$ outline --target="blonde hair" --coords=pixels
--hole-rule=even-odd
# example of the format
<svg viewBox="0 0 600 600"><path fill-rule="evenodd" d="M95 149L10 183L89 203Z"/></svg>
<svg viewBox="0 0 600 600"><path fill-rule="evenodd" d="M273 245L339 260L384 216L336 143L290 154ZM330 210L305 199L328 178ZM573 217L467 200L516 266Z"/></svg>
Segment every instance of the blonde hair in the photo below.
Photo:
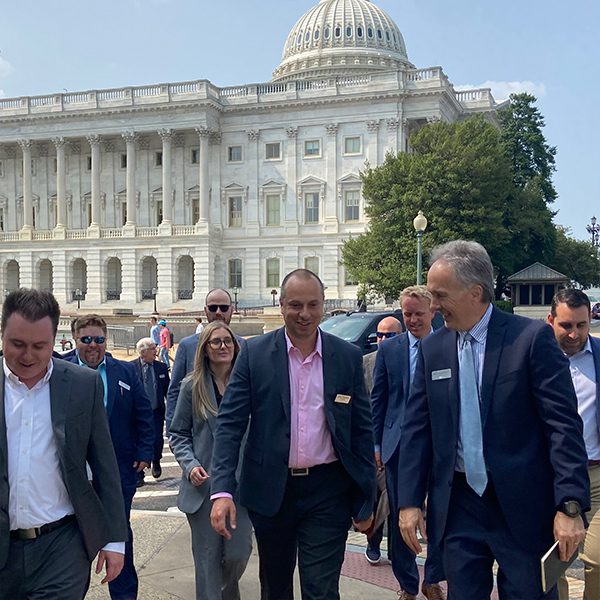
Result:
<svg viewBox="0 0 600 600"><path fill-rule="evenodd" d="M429 305L432 301L432 295L429 291L425 285L413 285L415 286L410 286L403 289L400 295L400 301L402 302L405 298L409 297L420 298L426 299Z"/></svg>
<svg viewBox="0 0 600 600"><path fill-rule="evenodd" d="M232 369L240 349L239 343L235 335L229 326L222 321L215 321L205 326L200 335L195 355L193 371L190 376L192 383L192 402L196 415L206 420L209 414L217 415L217 408L212 399L212 395L207 383L208 376L211 374L210 363L207 351L207 347L212 334L219 329L225 329L232 338L234 351L230 369Z"/></svg>

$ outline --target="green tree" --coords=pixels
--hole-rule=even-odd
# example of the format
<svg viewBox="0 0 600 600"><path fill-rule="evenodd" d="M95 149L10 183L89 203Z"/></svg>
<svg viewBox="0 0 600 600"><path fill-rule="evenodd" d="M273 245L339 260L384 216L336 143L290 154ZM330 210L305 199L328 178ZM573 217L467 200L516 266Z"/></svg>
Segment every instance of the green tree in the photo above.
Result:
<svg viewBox="0 0 600 600"><path fill-rule="evenodd" d="M577 240L571 237L568 230L562 227L557 227L556 234L556 241L555 254L554 258L549 261L548 265L567 276L573 281L576 282L585 289L600 285L600 261L595 250L590 242Z"/></svg>
<svg viewBox="0 0 600 600"><path fill-rule="evenodd" d="M513 254L506 250L514 239L506 224L506 206L514 189L510 163L501 143L499 130L480 116L456 124L438 123L426 126L410 139L413 152L388 155L381 166L367 169L362 175L364 196L367 200L365 211L371 221L367 232L346 242L343 249L343 260L350 273L363 284L386 296L396 297L405 286L415 282L416 239L412 222L418 211L422 209L430 222L424 240L424 250L453 239L470 239L479 241L485 245L494 262L510 273L514 263Z"/></svg>
<svg viewBox="0 0 600 600"><path fill-rule="evenodd" d="M513 167L513 181L517 187L524 189L532 185L541 192L543 200L547 203L552 203L557 197L557 193L552 182L552 176L556 168L555 163L556 147L548 145L542 130L545 125L544 119L539 110L535 105L536 100L535 96L526 93L510 94L510 100L507 106L498 111L498 117L501 127L501 139Z"/></svg>

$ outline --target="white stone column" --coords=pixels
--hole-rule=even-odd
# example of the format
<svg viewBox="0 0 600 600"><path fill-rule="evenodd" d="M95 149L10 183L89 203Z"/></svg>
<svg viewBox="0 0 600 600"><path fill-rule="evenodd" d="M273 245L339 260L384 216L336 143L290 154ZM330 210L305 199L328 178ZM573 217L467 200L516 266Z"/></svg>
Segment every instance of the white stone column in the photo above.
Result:
<svg viewBox="0 0 600 600"><path fill-rule="evenodd" d="M336 192L337 186L337 141L338 123L330 123L325 126L327 134L326 151L325 150L326 162L326 197L321 199L322 205L324 229L325 232L333 233L338 231L338 225L337 196Z"/></svg>
<svg viewBox="0 0 600 600"><path fill-rule="evenodd" d="M388 118L386 124L387 122L388 136L388 150L394 154L396 154L401 150L398 137L400 128L401 120L398 118Z"/></svg>
<svg viewBox="0 0 600 600"><path fill-rule="evenodd" d="M33 230L33 202L31 164L31 150L32 142L28 139L23 139L18 141L18 143L22 151L23 165L23 225L21 230L25 235Z"/></svg>
<svg viewBox="0 0 600 600"><path fill-rule="evenodd" d="M302 198L297 198L297 174L298 170L297 159L297 144L298 126L292 126L285 129L288 137L286 166L287 174L287 194L283 208L285 231L286 235L297 235L299 230L298 213L298 205L302 202Z"/></svg>
<svg viewBox="0 0 600 600"><path fill-rule="evenodd" d="M209 217L209 196L210 192L209 171L209 142L210 130L205 127L200 127L195 129L198 134L200 142L199 163L199 219L198 224L204 223L208 223Z"/></svg>
<svg viewBox="0 0 600 600"><path fill-rule="evenodd" d="M126 143L126 150L127 154L126 159L127 163L126 168L126 200L127 212L126 227L135 227L137 223L136 204L136 150L135 146L136 142L136 134L132 131L128 131L121 134Z"/></svg>
<svg viewBox="0 0 600 600"><path fill-rule="evenodd" d="M96 230L100 230L100 177L101 163L100 144L101 140L99 135L94 134L86 137L87 140L91 147L91 164L92 168L91 179L91 223L89 229Z"/></svg>
<svg viewBox="0 0 600 600"><path fill-rule="evenodd" d="M162 141L162 201L163 219L161 224L169 226L172 224L172 207L173 197L172 174L171 156L173 131L169 129L160 129L158 133Z"/></svg>
<svg viewBox="0 0 600 600"><path fill-rule="evenodd" d="M54 137L52 141L56 149L57 171L56 179L57 199L57 216L55 228L55 233L64 232L67 227L66 198L66 172L65 149L65 140L61 137Z"/></svg>
<svg viewBox="0 0 600 600"><path fill-rule="evenodd" d="M379 155L379 142L378 135L380 123L379 119L367 121L367 129L370 134L365 154L370 165L374 167L380 164Z"/></svg>

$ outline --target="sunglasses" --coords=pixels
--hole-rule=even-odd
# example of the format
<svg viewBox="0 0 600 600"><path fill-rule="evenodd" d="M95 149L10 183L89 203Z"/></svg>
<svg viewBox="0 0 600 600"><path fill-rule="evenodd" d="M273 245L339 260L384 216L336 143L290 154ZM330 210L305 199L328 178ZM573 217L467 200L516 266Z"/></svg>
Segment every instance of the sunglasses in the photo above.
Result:
<svg viewBox="0 0 600 600"><path fill-rule="evenodd" d="M223 313L228 312L231 307L231 305L225 304L212 304L207 306L208 310L213 313L217 312L217 310L219 310Z"/></svg>
<svg viewBox="0 0 600 600"><path fill-rule="evenodd" d="M227 348L228 348L232 347L234 343L232 338L224 338L222 339L216 338L209 340L208 343L213 349L220 349L221 345L223 345Z"/></svg>
<svg viewBox="0 0 600 600"><path fill-rule="evenodd" d="M376 337L379 339L387 339L395 337L398 334L395 332L378 332L380 331L376 332Z"/></svg>
<svg viewBox="0 0 600 600"><path fill-rule="evenodd" d="M104 344L106 340L106 336L91 336L87 335L89 336L83 336L78 338L81 342L88 345L94 342L99 345Z"/></svg>

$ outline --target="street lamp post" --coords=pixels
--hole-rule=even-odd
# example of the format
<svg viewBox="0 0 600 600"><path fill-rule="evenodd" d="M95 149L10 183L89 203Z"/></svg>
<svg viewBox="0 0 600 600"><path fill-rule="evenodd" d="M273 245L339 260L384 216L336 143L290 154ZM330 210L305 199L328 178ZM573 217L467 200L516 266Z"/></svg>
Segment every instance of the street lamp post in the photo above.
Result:
<svg viewBox="0 0 600 600"><path fill-rule="evenodd" d="M276 299L277 293L278 295L277 289L272 289L270 293L271 293L272 297L272 306L275 307L276 305Z"/></svg>
<svg viewBox="0 0 600 600"><path fill-rule="evenodd" d="M152 289L153 305L153 312L154 314L158 314L157 309L156 296L157 298L157 291L158 291L156 287L153 287Z"/></svg>
<svg viewBox="0 0 600 600"><path fill-rule="evenodd" d="M80 310L81 300L81 291L78 287L75 292L77 303L77 308L78 312Z"/></svg>
<svg viewBox="0 0 600 600"><path fill-rule="evenodd" d="M234 313L238 313L238 293L239 291L237 287L233 287L232 291L234 295Z"/></svg>
<svg viewBox="0 0 600 600"><path fill-rule="evenodd" d="M417 236L417 285L421 285L422 281L422 238L425 230L426 230L428 222L422 211L419 210L418 214L413 221L413 225Z"/></svg>
<svg viewBox="0 0 600 600"><path fill-rule="evenodd" d="M600 245L600 224L597 224L597 220L595 216L592 216L590 224L586 226L587 231L591 236L592 245L597 253Z"/></svg>

